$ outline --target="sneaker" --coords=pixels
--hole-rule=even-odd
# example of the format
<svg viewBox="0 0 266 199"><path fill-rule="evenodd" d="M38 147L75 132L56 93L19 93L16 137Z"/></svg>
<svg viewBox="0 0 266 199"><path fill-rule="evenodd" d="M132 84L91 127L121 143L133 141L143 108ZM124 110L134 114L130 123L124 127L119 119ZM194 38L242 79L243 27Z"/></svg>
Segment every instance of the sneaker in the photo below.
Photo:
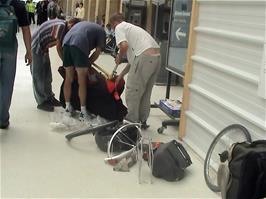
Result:
<svg viewBox="0 0 266 199"><path fill-rule="evenodd" d="M74 114L74 110L72 106L70 105L69 107L65 109L65 112L67 116L72 117Z"/></svg>
<svg viewBox="0 0 266 199"><path fill-rule="evenodd" d="M10 123L9 122L9 121L5 124L0 125L0 129L7 129L8 128Z"/></svg>
<svg viewBox="0 0 266 199"><path fill-rule="evenodd" d="M59 102L56 98L52 97L52 98L48 100L49 104L52 106L62 106L60 100Z"/></svg>
<svg viewBox="0 0 266 199"><path fill-rule="evenodd" d="M41 110L49 112L53 112L54 110L54 106L50 105L51 104L47 101L46 101L41 104L37 105L37 108Z"/></svg>
<svg viewBox="0 0 266 199"><path fill-rule="evenodd" d="M84 122L89 122L91 120L91 116L90 115L86 113L80 112L79 119L79 121Z"/></svg>

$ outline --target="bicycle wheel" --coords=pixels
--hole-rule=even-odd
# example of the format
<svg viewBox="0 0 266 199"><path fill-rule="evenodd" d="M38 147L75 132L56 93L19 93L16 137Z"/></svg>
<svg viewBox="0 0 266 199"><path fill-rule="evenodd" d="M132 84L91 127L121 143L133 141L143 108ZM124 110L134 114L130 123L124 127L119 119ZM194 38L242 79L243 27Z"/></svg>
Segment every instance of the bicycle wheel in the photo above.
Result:
<svg viewBox="0 0 266 199"><path fill-rule="evenodd" d="M221 154L229 149L232 144L238 142L245 142L243 141L252 142L250 134L247 129L243 126L238 124L233 124L229 126L228 126L221 131L215 138L212 142L207 152L207 154L204 163L204 177L207 185L212 191L216 192L220 192L220 189L217 183L217 173L220 162L220 158L219 154Z"/></svg>
<svg viewBox="0 0 266 199"><path fill-rule="evenodd" d="M141 134L140 125L139 123L129 123L131 124L126 124L119 128L113 135L110 140L108 144L107 155L109 156L105 160L112 164L113 163L114 164L118 161L125 157L129 156L137 151L137 146L141 138Z"/></svg>

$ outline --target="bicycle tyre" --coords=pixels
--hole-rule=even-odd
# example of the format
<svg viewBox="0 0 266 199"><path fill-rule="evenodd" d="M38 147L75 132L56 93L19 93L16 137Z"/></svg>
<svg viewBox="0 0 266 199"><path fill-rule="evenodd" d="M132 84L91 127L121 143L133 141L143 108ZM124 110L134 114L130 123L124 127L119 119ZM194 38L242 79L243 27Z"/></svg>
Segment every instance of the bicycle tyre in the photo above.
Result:
<svg viewBox="0 0 266 199"><path fill-rule="evenodd" d="M210 159L211 159L213 151L221 139L221 138L227 134L232 130L241 130L238 132L242 132L245 137L246 140L244 141L251 142L252 140L249 131L243 126L239 124L233 124L226 127L215 137L210 146L207 152L206 157L204 161L204 175L205 181L208 187L214 192L220 192L220 188L215 184L212 182L209 176Z"/></svg>
<svg viewBox="0 0 266 199"><path fill-rule="evenodd" d="M111 138L108 144L107 150L107 154L108 158L114 159L119 158L121 158L119 154L114 155L112 152L113 145L116 140L117 136L119 139L119 136L120 132L122 136L124 136L124 132L123 134L122 130L129 127L135 127L138 133L137 137L138 136L140 136L140 124L138 123L129 123L131 124L126 124L121 127L118 129L116 131ZM135 150L137 146L135 145L133 146L132 143L130 143L132 146L133 147L129 148L125 151L121 151L121 154L128 154L126 153L127 151L129 152L133 150L133 149ZM135 144L137 144L138 142L137 140ZM131 141L130 139L129 137L129 141Z"/></svg>

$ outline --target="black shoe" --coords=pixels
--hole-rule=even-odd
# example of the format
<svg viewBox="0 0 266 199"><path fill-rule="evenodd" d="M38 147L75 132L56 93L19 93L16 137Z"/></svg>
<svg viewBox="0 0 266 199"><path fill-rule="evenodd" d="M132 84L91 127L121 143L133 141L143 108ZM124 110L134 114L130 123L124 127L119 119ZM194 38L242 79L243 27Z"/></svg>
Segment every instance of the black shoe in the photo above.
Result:
<svg viewBox="0 0 266 199"><path fill-rule="evenodd" d="M9 124L9 120L6 124L0 125L0 129L7 129L8 128L10 123Z"/></svg>
<svg viewBox="0 0 266 199"><path fill-rule="evenodd" d="M149 128L151 126L147 124L145 120L144 122L141 122L141 129L145 130Z"/></svg>
<svg viewBox="0 0 266 199"><path fill-rule="evenodd" d="M50 105L51 104L47 101L48 102L44 102L36 107L38 108L38 109L49 112L53 112L54 110L54 106Z"/></svg>
<svg viewBox="0 0 266 199"><path fill-rule="evenodd" d="M50 99L49 98L48 103L52 106L62 106L60 101L59 101L55 98L54 97Z"/></svg>

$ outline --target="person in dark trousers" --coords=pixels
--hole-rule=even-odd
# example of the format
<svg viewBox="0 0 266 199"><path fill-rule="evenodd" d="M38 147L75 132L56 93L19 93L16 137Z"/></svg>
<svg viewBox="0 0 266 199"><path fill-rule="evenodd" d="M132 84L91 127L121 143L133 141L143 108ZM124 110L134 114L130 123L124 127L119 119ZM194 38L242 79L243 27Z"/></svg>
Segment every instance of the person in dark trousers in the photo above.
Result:
<svg viewBox="0 0 266 199"><path fill-rule="evenodd" d="M79 96L81 107L80 120L83 121L90 119L90 115L87 113L86 108L87 86L88 67L97 60L101 52L105 47L105 41L106 35L104 30L99 24L83 21L73 27L66 35L63 41L63 53L64 51L63 66L65 67L66 73L65 81L64 86L64 94L66 105L66 113L70 115L73 110L72 106L70 105L71 89L71 85L73 81L74 75L74 71L76 70L78 78L79 90ZM90 55L91 51L95 49L95 51Z"/></svg>
<svg viewBox="0 0 266 199"><path fill-rule="evenodd" d="M31 23L35 24L35 6L32 0L29 0L29 1L26 6L27 6L27 9L29 17L30 23L33 22Z"/></svg>
<svg viewBox="0 0 266 199"><path fill-rule="evenodd" d="M16 70L16 61L18 45L17 40L15 40L13 45L9 46L5 46L0 43L0 129L7 129L9 126L9 120L10 116L9 109L10 108L13 91L14 82ZM24 3L18 0L11 0L11 4L14 8L17 18L19 26L21 27L23 36L24 44L26 48L25 61L27 65L31 64L32 59L31 52L31 35L29 25L30 25L28 20L27 13Z"/></svg>
<svg viewBox="0 0 266 199"><path fill-rule="evenodd" d="M132 24L128 23L123 20L123 15L119 13L115 13L110 17L109 22L115 31L116 43L119 49L119 52L115 60L116 65L120 64L122 59L125 54L127 54L128 61L129 63L119 75L116 81L119 82L124 75L128 73L126 89L126 101L128 108L128 113L126 119L133 122L138 122L142 123L142 128L146 129L149 127L146 122L148 118L150 111L150 100L153 86L154 86L157 76L160 70L160 47L148 32L141 28Z"/></svg>
<svg viewBox="0 0 266 199"><path fill-rule="evenodd" d="M74 25L81 20L74 18L67 21L56 19L50 20L45 22L33 33L32 40L32 51L33 61L31 66L31 70L33 82L33 88L35 99L38 105L37 106L38 109L50 112L54 111L54 106L61 106L61 103L54 97L54 93L52 91L52 76L50 60L49 53L49 48L56 46L58 54L62 60L63 59L62 46L62 42L65 35Z"/></svg>

